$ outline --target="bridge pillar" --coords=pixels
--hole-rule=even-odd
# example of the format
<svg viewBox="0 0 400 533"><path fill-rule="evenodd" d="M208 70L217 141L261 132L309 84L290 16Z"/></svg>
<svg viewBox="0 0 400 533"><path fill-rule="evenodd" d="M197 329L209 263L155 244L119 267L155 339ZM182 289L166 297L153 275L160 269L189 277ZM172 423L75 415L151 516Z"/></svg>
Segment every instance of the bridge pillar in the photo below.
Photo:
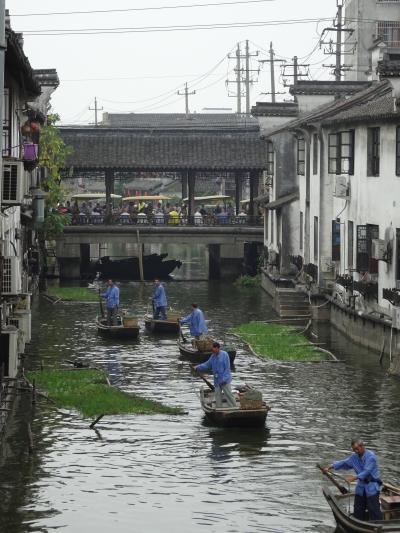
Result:
<svg viewBox="0 0 400 533"><path fill-rule="evenodd" d="M187 198L188 196L188 172L186 171L182 171L181 174L182 192L182 199Z"/></svg>
<svg viewBox="0 0 400 533"><path fill-rule="evenodd" d="M188 171L188 214L189 220L194 216L195 210L195 203L194 199L195 195L195 190L196 172L192 170Z"/></svg>
<svg viewBox="0 0 400 533"><path fill-rule="evenodd" d="M244 255L244 251L243 244L213 244L208 245L209 257L209 279L212 280L220 279L229 280L235 280L243 273Z"/></svg>
<svg viewBox="0 0 400 533"><path fill-rule="evenodd" d="M114 191L114 169L106 169L105 174L105 178L106 200L106 220L111 223L112 217L112 202L111 195Z"/></svg>
<svg viewBox="0 0 400 533"><path fill-rule="evenodd" d="M258 171L251 171L250 174L250 190L249 209L249 213L248 213L250 217L254 217L256 214L256 207L254 202L254 198L258 195L259 184L260 172Z"/></svg>
<svg viewBox="0 0 400 533"><path fill-rule="evenodd" d="M239 215L241 209L242 191L242 173L240 172L236 172L235 175L235 205L236 215Z"/></svg>
<svg viewBox="0 0 400 533"><path fill-rule="evenodd" d="M81 257L80 244L67 245L67 247L63 241L57 241L56 252L59 268L60 281L61 280L79 279L81 272Z"/></svg>
<svg viewBox="0 0 400 533"><path fill-rule="evenodd" d="M252 276L256 275L258 271L259 259L262 253L262 249L263 245L262 243L254 242L249 242L244 244L244 270L245 274Z"/></svg>

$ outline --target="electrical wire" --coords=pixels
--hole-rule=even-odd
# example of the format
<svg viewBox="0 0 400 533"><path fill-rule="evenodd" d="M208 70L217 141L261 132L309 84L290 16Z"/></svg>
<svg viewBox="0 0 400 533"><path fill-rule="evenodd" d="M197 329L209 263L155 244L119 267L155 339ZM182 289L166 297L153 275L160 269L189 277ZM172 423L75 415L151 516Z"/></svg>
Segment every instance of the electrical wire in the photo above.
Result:
<svg viewBox="0 0 400 533"><path fill-rule="evenodd" d="M237 0L230 2L213 2L196 4L182 5L158 6L150 7L134 8L99 10L78 11L60 12L50 12L13 14L12 17L21 17L65 15L76 15L110 13L140 12L147 11L172 10L178 9L199 8L204 7L225 6L229 6L247 4L256 4L276 1L274 0Z"/></svg>
<svg viewBox="0 0 400 533"><path fill-rule="evenodd" d="M199 24L195 25L157 26L128 27L102 28L62 29L58 30L50 29L20 31L27 36L53 36L76 35L95 35L114 34L137 33L149 33L162 32L185 31L240 28L276 26L282 26L313 23L324 20L330 20L330 18L322 19L315 19L307 18L303 19L293 19L266 21L240 22L230 23Z"/></svg>

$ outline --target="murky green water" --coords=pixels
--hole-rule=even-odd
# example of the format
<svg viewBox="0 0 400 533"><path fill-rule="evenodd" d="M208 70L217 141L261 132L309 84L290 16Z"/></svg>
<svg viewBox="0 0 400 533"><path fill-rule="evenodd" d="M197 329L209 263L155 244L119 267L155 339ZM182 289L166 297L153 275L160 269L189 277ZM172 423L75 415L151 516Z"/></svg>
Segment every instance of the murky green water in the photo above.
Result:
<svg viewBox="0 0 400 533"><path fill-rule="evenodd" d="M348 453L349 439L360 434L377 451L385 478L400 482L399 451L400 381L386 376L377 363L377 357L357 350L339 335L325 331L322 340L331 342L335 353L345 361L339 364L289 364L260 361L239 345L234 383L252 383L261 389L272 407L265 430L253 432L213 428L204 424L196 392L200 384L192 379L187 367L179 363L175 339L155 337L144 332L137 343L113 343L98 338L94 324L97 305L54 305L41 300L35 303L34 336L27 364L37 368L42 360L45 366L59 365L66 359L78 359L104 367L121 388L188 409L188 416L120 416L103 418L96 431L90 430L88 421L73 413L59 412L41 400L31 415L28 398L22 399L0 459L0 531L6 533L24 533L32 531L74 533L182 532L249 533L257 532L290 533L307 532L328 533L334 530L330 511L321 494L323 482L314 464L336 458ZM273 316L269 298L263 293L241 291L225 284L175 282L168 286L169 302L182 311L195 299L205 311L214 337L223 338L228 327L252 319L267 319ZM141 316L145 313L151 286L132 283L122 285L122 303ZM27 452L26 423L31 419L36 448L31 458Z"/></svg>

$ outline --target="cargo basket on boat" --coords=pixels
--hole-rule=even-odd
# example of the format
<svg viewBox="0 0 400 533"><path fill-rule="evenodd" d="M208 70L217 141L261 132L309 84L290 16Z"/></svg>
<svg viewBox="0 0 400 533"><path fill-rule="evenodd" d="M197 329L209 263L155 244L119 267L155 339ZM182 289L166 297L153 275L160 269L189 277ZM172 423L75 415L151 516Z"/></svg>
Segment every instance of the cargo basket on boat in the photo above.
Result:
<svg viewBox="0 0 400 533"><path fill-rule="evenodd" d="M213 340L209 338L204 338L206 339L199 339L195 341L195 345L199 352L211 352L212 350L213 344Z"/></svg>
<svg viewBox="0 0 400 533"><path fill-rule="evenodd" d="M136 318L130 317L124 317L123 319L123 323L124 327L135 327L138 325L138 321Z"/></svg>
<svg viewBox="0 0 400 533"><path fill-rule="evenodd" d="M255 389L249 389L239 394L240 402L240 408L244 410L254 410L263 408L263 404L262 393Z"/></svg>

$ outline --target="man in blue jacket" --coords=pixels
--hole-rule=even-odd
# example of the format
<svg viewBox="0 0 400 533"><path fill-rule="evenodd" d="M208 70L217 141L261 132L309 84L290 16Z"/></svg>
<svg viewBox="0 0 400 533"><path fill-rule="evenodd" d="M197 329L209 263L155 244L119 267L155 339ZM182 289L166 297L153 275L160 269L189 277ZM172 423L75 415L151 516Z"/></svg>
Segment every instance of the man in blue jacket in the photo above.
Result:
<svg viewBox="0 0 400 533"><path fill-rule="evenodd" d="M208 330L203 312L199 309L197 304L193 302L192 307L192 312L184 318L180 320L180 324L189 324L189 329L192 337L198 338L202 335L208 333Z"/></svg>
<svg viewBox="0 0 400 533"><path fill-rule="evenodd" d="M222 394L224 395L228 407L233 408L237 408L236 400L231 389L231 383L232 379L230 367L230 359L228 353L220 349L220 344L217 342L213 342L212 354L206 362L195 367L196 371L201 372L212 371L214 378L215 395L216 405L217 409L223 407L223 399Z"/></svg>
<svg viewBox="0 0 400 533"><path fill-rule="evenodd" d="M167 308L167 301L165 289L159 279L155 279L155 288L152 299L153 305L153 316L155 320L161 319L162 320L167 320L167 316L166 312Z"/></svg>
<svg viewBox="0 0 400 533"><path fill-rule="evenodd" d="M346 480L350 483L357 480L355 492L354 509L354 516L359 520L366 520L366 511L368 511L368 516L371 521L383 519L380 507L379 497L381 482L376 456L371 450L366 449L364 442L360 439L354 439L351 444L354 453L349 457L343 460L337 461L325 468L325 471L338 470L348 470L353 469L357 475L346 476Z"/></svg>
<svg viewBox="0 0 400 533"><path fill-rule="evenodd" d="M107 326L116 325L116 317L118 312L119 302L119 288L113 284L113 280L109 279L108 282L108 287L106 291L100 295L106 299L107 319Z"/></svg>

